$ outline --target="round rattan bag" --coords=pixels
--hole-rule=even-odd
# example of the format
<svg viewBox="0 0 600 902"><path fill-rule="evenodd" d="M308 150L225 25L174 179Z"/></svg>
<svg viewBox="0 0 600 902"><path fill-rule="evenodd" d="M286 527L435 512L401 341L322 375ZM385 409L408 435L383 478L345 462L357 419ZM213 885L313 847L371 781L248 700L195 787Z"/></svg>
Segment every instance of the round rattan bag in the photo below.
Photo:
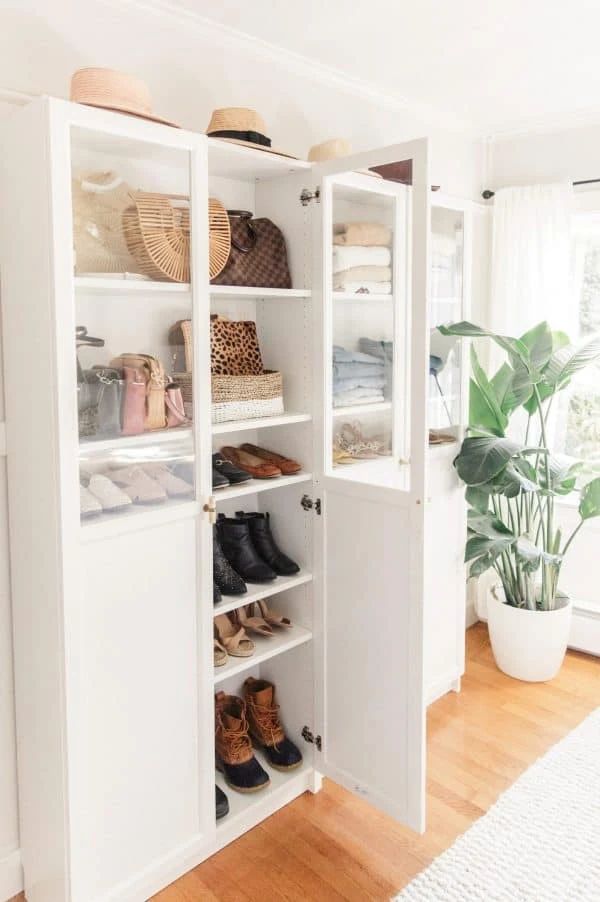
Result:
<svg viewBox="0 0 600 902"><path fill-rule="evenodd" d="M128 248L143 273L153 279L163 281L190 282L190 223L189 198L179 195L169 195L138 191L132 193L133 204L123 212L123 231ZM217 200L210 198L209 203L209 215L210 277L217 275L227 263L230 247L230 226L225 208Z"/></svg>

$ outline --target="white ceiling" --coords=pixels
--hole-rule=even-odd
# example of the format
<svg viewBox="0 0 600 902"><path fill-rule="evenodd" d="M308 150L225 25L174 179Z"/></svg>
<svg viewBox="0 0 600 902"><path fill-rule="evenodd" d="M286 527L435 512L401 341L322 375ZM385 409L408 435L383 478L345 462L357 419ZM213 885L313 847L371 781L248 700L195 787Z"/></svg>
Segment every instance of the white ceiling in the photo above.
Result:
<svg viewBox="0 0 600 902"><path fill-rule="evenodd" d="M424 106L452 114L484 131L494 132L581 114L600 113L600 0L412 0L273 0L177 0L177 4L215 21L339 71L409 105Z"/></svg>

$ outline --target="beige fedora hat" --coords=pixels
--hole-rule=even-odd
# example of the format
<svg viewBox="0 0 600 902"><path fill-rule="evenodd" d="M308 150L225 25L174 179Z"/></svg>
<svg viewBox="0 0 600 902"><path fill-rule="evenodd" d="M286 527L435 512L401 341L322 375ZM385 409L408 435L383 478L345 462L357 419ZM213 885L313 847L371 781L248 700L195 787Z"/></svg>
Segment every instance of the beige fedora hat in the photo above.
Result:
<svg viewBox="0 0 600 902"><path fill-rule="evenodd" d="M336 138L325 141L310 148L307 158L309 162L319 163L331 160L344 158L352 155L352 146L348 140L341 138ZM367 169L361 169L356 172L379 178L382 178L381 174Z"/></svg>
<svg viewBox="0 0 600 902"><path fill-rule="evenodd" d="M76 71L71 78L70 100L74 102L124 113L179 128L177 124L156 115L152 111L151 97L147 85L139 79L125 73L106 68L84 68Z"/></svg>
<svg viewBox="0 0 600 902"><path fill-rule="evenodd" d="M258 112L252 109L244 108L221 108L213 111L206 132L208 136L215 137L233 143L245 146L250 146L263 151L293 159L298 159L294 155L272 147L271 140L266 134L267 130L266 124Z"/></svg>

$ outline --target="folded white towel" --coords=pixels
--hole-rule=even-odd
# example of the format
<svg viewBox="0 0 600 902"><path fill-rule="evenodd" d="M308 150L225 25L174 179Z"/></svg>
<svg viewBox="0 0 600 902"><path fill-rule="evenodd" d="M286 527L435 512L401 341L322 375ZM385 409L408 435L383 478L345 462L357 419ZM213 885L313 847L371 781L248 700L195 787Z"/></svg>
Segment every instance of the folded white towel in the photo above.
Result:
<svg viewBox="0 0 600 902"><path fill-rule="evenodd" d="M389 266L391 262L391 253L389 248L376 246L367 247L361 246L333 246L332 267L334 273L349 269L353 267L362 266Z"/></svg>
<svg viewBox="0 0 600 902"><path fill-rule="evenodd" d="M391 282L374 282L365 280L361 282L352 282L346 283L341 287L337 289L334 284L334 290L354 294L391 294L392 288Z"/></svg>
<svg viewBox="0 0 600 902"><path fill-rule="evenodd" d="M380 223L362 222L350 222L348 223L335 223L333 227L334 238L332 242L336 245L344 245L349 246L353 245L370 246L390 246L392 234L390 228Z"/></svg>
<svg viewBox="0 0 600 902"><path fill-rule="evenodd" d="M390 266L358 266L336 273L333 277L333 285L334 289L342 289L349 283L366 281L373 282L390 282L392 277L392 271Z"/></svg>

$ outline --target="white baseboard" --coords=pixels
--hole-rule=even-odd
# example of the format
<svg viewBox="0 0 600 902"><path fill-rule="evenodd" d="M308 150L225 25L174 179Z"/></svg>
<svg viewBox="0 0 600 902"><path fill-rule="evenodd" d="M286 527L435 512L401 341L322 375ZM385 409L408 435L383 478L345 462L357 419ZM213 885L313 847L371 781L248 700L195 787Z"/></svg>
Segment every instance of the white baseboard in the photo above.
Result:
<svg viewBox="0 0 600 902"><path fill-rule="evenodd" d="M570 648L600 657L600 608L585 602L575 601L573 605L573 615L569 643Z"/></svg>
<svg viewBox="0 0 600 902"><path fill-rule="evenodd" d="M0 902L5 902L23 891L23 874L21 860L20 850L17 849L0 859Z"/></svg>
<svg viewBox="0 0 600 902"><path fill-rule="evenodd" d="M474 600L470 599L467 603L466 608L465 624L465 628L467 629L472 626L479 621Z"/></svg>

